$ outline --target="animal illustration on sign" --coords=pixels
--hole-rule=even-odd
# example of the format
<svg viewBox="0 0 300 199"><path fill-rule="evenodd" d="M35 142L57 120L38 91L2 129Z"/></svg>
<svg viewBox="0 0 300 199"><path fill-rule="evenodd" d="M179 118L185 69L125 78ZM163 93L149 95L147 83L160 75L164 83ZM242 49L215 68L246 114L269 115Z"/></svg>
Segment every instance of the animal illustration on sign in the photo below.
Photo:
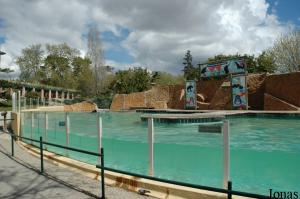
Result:
<svg viewBox="0 0 300 199"><path fill-rule="evenodd" d="M187 82L186 87L186 106L189 107L195 107L196 103L195 96L195 82L193 81L189 81L191 82Z"/></svg>

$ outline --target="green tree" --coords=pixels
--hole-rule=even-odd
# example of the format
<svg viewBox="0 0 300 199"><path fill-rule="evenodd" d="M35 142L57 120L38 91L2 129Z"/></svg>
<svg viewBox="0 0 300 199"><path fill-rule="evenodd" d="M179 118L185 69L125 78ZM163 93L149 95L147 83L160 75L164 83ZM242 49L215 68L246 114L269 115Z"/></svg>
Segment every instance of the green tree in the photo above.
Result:
<svg viewBox="0 0 300 199"><path fill-rule="evenodd" d="M197 78L199 74L197 69L192 65L192 56L190 50L187 50L187 51L184 58L183 57L184 62L183 63L184 67L183 71L184 73L184 77L189 80L195 79Z"/></svg>
<svg viewBox="0 0 300 199"><path fill-rule="evenodd" d="M43 58L44 52L41 48L41 44L36 44L38 45L32 45L22 50L22 55L18 57L17 56L16 62L20 68L21 73L20 75L20 79L29 82L38 82L40 78L39 75L39 71L41 66L43 62Z"/></svg>
<svg viewBox="0 0 300 199"><path fill-rule="evenodd" d="M46 57L44 61L44 65L42 74L46 75L48 84L55 86L73 88L75 88L76 84L73 77L72 78L73 72L72 64L74 59L79 56L79 50L72 48L65 43L61 44L56 44L52 45L48 44L46 46L48 56Z"/></svg>
<svg viewBox="0 0 300 199"><path fill-rule="evenodd" d="M134 92L141 92L147 90L151 87L151 80L152 78L150 73L145 69L138 67L131 69L122 71L118 71L116 74L114 87L117 93L122 93L126 94Z"/></svg>
<svg viewBox="0 0 300 199"><path fill-rule="evenodd" d="M268 51L263 51L257 58L256 60L257 64L257 71L255 72L266 72L273 73L275 72L277 67L276 67L274 58L270 52Z"/></svg>
<svg viewBox="0 0 300 199"><path fill-rule="evenodd" d="M181 75L179 75L175 76L169 73L165 72L157 72L154 78L153 83L155 83L157 85L171 85L184 84L184 77Z"/></svg>
<svg viewBox="0 0 300 199"><path fill-rule="evenodd" d="M48 55L45 60L44 62L46 71L50 71L48 82L50 85L54 86L63 87L67 86L67 87L71 88L74 86L72 81L71 83L69 78L71 74L71 66L69 65L69 61L67 58L58 56L56 55Z"/></svg>
<svg viewBox="0 0 300 199"><path fill-rule="evenodd" d="M77 57L73 59L73 64L72 62L73 68L73 76L76 83L76 89L80 90L83 96L92 96L93 92L93 88L94 78L93 72L91 68L91 61L87 58L85 58Z"/></svg>
<svg viewBox="0 0 300 199"><path fill-rule="evenodd" d="M64 43L60 44L46 44L46 48L48 56L49 55L51 55L59 57L63 57L67 59L70 65L74 58L79 56L80 55L80 51L78 49L70 47L68 44Z"/></svg>
<svg viewBox="0 0 300 199"><path fill-rule="evenodd" d="M275 62L276 65L279 71L284 72L291 72L300 71L300 30L294 32L292 32L286 35L284 35L278 38L274 45L270 50L271 53L274 58Z"/></svg>

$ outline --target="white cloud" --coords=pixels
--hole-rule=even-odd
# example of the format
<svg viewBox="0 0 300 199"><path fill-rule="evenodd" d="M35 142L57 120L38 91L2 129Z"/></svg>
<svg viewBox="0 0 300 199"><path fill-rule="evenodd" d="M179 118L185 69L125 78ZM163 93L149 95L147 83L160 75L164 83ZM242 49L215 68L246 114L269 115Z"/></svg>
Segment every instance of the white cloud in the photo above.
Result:
<svg viewBox="0 0 300 199"><path fill-rule="evenodd" d="M287 31L291 26L279 23L276 13L267 14L269 4L262 0L229 0L225 1L217 0L191 0L187 1L177 0L162 1L158 0L145 1L135 0L114 0L90 1L70 0L62 1L58 0L42 1L0 0L0 18L4 20L5 27L0 28L0 35L6 36L6 42L1 48L8 53L2 62L8 65L15 65L14 60L20 53L22 48L35 43L59 43L64 42L86 53L86 45L82 35L87 32L87 25L91 23L97 23L101 31L112 31L115 35L120 36L120 27L131 30L130 34L121 44L134 58L134 65L142 65L153 70L167 70L173 72L179 72L182 67L182 58L187 50L190 49L195 61L202 61L209 56L221 53L245 53L256 54L271 46L277 36ZM129 65L120 63L113 60L107 60L107 64L110 64L119 69ZM104 42L105 49L114 48L111 43Z"/></svg>

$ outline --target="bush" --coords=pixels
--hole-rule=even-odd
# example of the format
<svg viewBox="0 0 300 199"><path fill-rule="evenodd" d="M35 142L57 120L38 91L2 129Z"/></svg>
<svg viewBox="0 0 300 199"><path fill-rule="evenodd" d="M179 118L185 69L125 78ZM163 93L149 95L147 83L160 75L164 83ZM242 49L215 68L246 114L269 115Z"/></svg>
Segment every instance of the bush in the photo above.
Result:
<svg viewBox="0 0 300 199"><path fill-rule="evenodd" d="M12 105L12 101L10 100L6 101L0 101L0 107L11 107Z"/></svg>
<svg viewBox="0 0 300 199"><path fill-rule="evenodd" d="M104 96L98 96L94 98L91 99L93 102L97 104L98 108L103 109L109 109L112 101L112 96L106 95L102 95Z"/></svg>
<svg viewBox="0 0 300 199"><path fill-rule="evenodd" d="M39 93L34 91L29 91L31 92L27 92L25 95L25 97L30 98L36 98L40 97Z"/></svg>

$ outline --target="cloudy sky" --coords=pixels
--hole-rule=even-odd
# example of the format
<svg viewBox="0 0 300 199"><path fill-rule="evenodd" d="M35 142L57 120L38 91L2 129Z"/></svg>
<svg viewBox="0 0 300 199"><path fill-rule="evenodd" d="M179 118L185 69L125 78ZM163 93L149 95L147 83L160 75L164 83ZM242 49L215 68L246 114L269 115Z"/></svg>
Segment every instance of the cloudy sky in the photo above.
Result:
<svg viewBox="0 0 300 199"><path fill-rule="evenodd" d="M182 68L182 59L186 51L191 50L195 64L204 60L208 57L218 54L246 53L257 54L271 46L277 37L293 29L300 29L300 1L296 0L178 0L93 0L86 1L81 0L0 0L0 40L1 50L8 53L2 57L2 67L9 66L18 72L18 68L14 62L16 57L20 55L22 49L33 44L58 43L67 42L70 46L80 49L83 56L87 50L86 35L90 24L97 24L101 34L105 49L106 64L113 66L117 69L123 69L131 65L144 66L152 70L163 70L173 73L178 73Z"/></svg>

